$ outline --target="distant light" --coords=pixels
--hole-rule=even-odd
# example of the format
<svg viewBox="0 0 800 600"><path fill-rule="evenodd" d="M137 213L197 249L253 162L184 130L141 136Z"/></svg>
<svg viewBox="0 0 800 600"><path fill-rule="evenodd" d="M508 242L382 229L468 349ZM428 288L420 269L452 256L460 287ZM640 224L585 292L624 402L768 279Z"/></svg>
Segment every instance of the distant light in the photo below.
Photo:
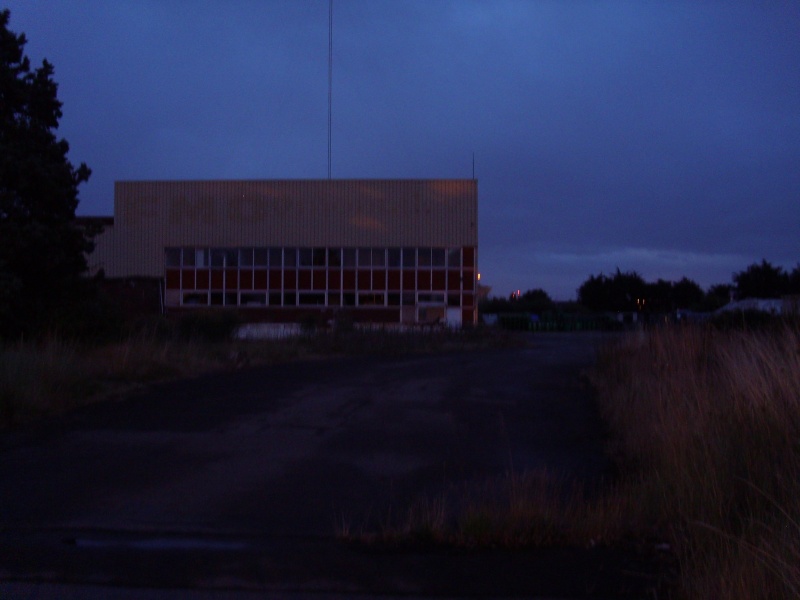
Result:
<svg viewBox="0 0 800 600"><path fill-rule="evenodd" d="M481 278L481 274L479 272L477 275L477 279L479 282Z"/></svg>

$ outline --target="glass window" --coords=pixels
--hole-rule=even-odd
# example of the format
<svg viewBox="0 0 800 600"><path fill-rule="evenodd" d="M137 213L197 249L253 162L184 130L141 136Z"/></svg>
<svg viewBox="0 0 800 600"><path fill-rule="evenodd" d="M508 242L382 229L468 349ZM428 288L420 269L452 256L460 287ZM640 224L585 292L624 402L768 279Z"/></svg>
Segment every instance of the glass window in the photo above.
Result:
<svg viewBox="0 0 800 600"><path fill-rule="evenodd" d="M268 266L268 250L265 248L256 248L254 251L254 265L258 267L264 267Z"/></svg>
<svg viewBox="0 0 800 600"><path fill-rule="evenodd" d="M416 248L404 248L402 251L402 267L416 267Z"/></svg>
<svg viewBox="0 0 800 600"><path fill-rule="evenodd" d="M384 267L386 263L385 258L386 253L384 248L372 248L372 267Z"/></svg>
<svg viewBox="0 0 800 600"><path fill-rule="evenodd" d="M457 268L461 266L461 253L460 248L456 248L448 250L448 267L453 267Z"/></svg>
<svg viewBox="0 0 800 600"><path fill-rule="evenodd" d="M165 261L167 267L179 267L181 264L181 250L178 248L165 248Z"/></svg>
<svg viewBox="0 0 800 600"><path fill-rule="evenodd" d="M358 267L367 267L371 266L372 257L372 253L371 249L367 248L358 248Z"/></svg>
<svg viewBox="0 0 800 600"><path fill-rule="evenodd" d="M223 293L219 292L212 292L210 295L210 304L215 306L219 306L223 305Z"/></svg>
<svg viewBox="0 0 800 600"><path fill-rule="evenodd" d="M282 294L279 292L270 292L268 295L268 301L270 306L281 306L282 300Z"/></svg>
<svg viewBox="0 0 800 600"><path fill-rule="evenodd" d="M342 301L343 306L355 306L355 294L353 293L344 293L342 296L343 303Z"/></svg>
<svg viewBox="0 0 800 600"><path fill-rule="evenodd" d="M285 267L297 267L297 248L284 248L284 263L283 263Z"/></svg>
<svg viewBox="0 0 800 600"><path fill-rule="evenodd" d="M283 293L283 306L296 306L296 294L292 292L293 293Z"/></svg>
<svg viewBox="0 0 800 600"><path fill-rule="evenodd" d="M182 265L185 267L195 267L195 254L193 248L183 248L182 253Z"/></svg>
<svg viewBox="0 0 800 600"><path fill-rule="evenodd" d="M446 264L446 254L444 248L434 248L432 251L432 266L437 267L444 267Z"/></svg>
<svg viewBox="0 0 800 600"><path fill-rule="evenodd" d="M209 252L207 248L199 248L195 250L195 267L209 267Z"/></svg>
<svg viewBox="0 0 800 600"><path fill-rule="evenodd" d="M262 293L241 293L241 305L246 306L257 306L264 305L266 301L266 295Z"/></svg>
<svg viewBox="0 0 800 600"><path fill-rule="evenodd" d="M269 248L269 265L272 267L278 267L278 268L282 266L282 248Z"/></svg>
<svg viewBox="0 0 800 600"><path fill-rule="evenodd" d="M221 267L225 266L225 253L223 249L212 248L210 252L210 256L211 260L210 263L212 267Z"/></svg>
<svg viewBox="0 0 800 600"><path fill-rule="evenodd" d="M239 264L242 266L253 266L253 248L241 248L239 251Z"/></svg>
<svg viewBox="0 0 800 600"><path fill-rule="evenodd" d="M185 293L183 296L183 305L193 306L208 305L208 294L198 293Z"/></svg>
<svg viewBox="0 0 800 600"><path fill-rule="evenodd" d="M401 267L401 250L398 248L389 248L387 253L388 257L387 263L388 267Z"/></svg>
<svg viewBox="0 0 800 600"><path fill-rule="evenodd" d="M300 293L298 299L299 305L304 306L320 306L325 305L325 293Z"/></svg>
<svg viewBox="0 0 800 600"><path fill-rule="evenodd" d="M225 249L225 266L229 267L233 267L238 266L238 257L239 255L237 249Z"/></svg>
<svg viewBox="0 0 800 600"><path fill-rule="evenodd" d="M227 306L236 306L238 303L238 294L229 292L224 294L225 304Z"/></svg>
<svg viewBox="0 0 800 600"><path fill-rule="evenodd" d="M402 304L405 306L414 306L416 303L415 295L413 292L409 293L407 292L402 294Z"/></svg>
<svg viewBox="0 0 800 600"><path fill-rule="evenodd" d="M299 266L304 267L311 267L313 263L313 252L311 248L299 248Z"/></svg>
<svg viewBox="0 0 800 600"><path fill-rule="evenodd" d="M391 306L399 306L400 304L400 294L396 293L389 293L388 296L388 305Z"/></svg>
<svg viewBox="0 0 800 600"><path fill-rule="evenodd" d="M343 248L343 266L348 267L356 267L356 248Z"/></svg>
<svg viewBox="0 0 800 600"><path fill-rule="evenodd" d="M332 267L339 267L342 265L341 248L328 248L328 265Z"/></svg>
<svg viewBox="0 0 800 600"><path fill-rule="evenodd" d="M423 267L431 267L431 248L418 248L418 266Z"/></svg>
<svg viewBox="0 0 800 600"><path fill-rule="evenodd" d="M312 265L315 267L322 267L326 266L326 252L325 248L314 248L313 250Z"/></svg>

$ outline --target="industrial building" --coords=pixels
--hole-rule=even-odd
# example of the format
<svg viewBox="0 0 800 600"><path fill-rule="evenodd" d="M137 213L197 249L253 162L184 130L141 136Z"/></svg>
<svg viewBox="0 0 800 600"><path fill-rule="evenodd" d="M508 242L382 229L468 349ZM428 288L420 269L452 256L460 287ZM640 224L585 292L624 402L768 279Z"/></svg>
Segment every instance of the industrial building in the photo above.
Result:
<svg viewBox="0 0 800 600"><path fill-rule="evenodd" d="M159 281L161 308L169 314L198 309L236 308L252 321L296 322L315 317L330 320L346 314L353 322L406 323L445 323L454 326L474 324L477 320L478 209L476 180L229 180L221 181L128 181L115 183L114 212L89 259L90 268L110 279L146 279Z"/></svg>

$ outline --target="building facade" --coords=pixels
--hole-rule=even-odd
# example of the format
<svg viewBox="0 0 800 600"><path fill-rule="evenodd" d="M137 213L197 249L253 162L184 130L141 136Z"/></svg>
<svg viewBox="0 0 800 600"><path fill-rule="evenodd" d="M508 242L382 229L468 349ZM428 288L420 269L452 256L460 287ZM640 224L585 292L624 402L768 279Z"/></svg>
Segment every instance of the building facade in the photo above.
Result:
<svg viewBox="0 0 800 600"><path fill-rule="evenodd" d="M108 278L154 278L162 281L162 302L166 313L218 307L235 308L247 313L247 318L261 321L294 322L313 316L329 319L344 314L355 321L395 323L423 323L474 324L477 319L476 283L478 270L477 187L476 180L266 180L262 181L137 181L115 183L114 225L107 225L89 262L92 270L102 269Z"/></svg>

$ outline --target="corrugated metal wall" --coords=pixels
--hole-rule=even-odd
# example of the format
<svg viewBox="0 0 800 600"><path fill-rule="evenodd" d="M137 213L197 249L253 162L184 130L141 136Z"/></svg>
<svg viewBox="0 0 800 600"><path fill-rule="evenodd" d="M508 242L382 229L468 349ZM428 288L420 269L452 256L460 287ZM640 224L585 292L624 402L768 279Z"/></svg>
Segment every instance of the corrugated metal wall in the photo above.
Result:
<svg viewBox="0 0 800 600"><path fill-rule="evenodd" d="M109 277L142 276L162 276L164 272L164 247L171 246L425 246L448 247L477 246L477 180L264 180L260 181L190 181L116 182L115 187L115 214L112 264L105 269Z"/></svg>

